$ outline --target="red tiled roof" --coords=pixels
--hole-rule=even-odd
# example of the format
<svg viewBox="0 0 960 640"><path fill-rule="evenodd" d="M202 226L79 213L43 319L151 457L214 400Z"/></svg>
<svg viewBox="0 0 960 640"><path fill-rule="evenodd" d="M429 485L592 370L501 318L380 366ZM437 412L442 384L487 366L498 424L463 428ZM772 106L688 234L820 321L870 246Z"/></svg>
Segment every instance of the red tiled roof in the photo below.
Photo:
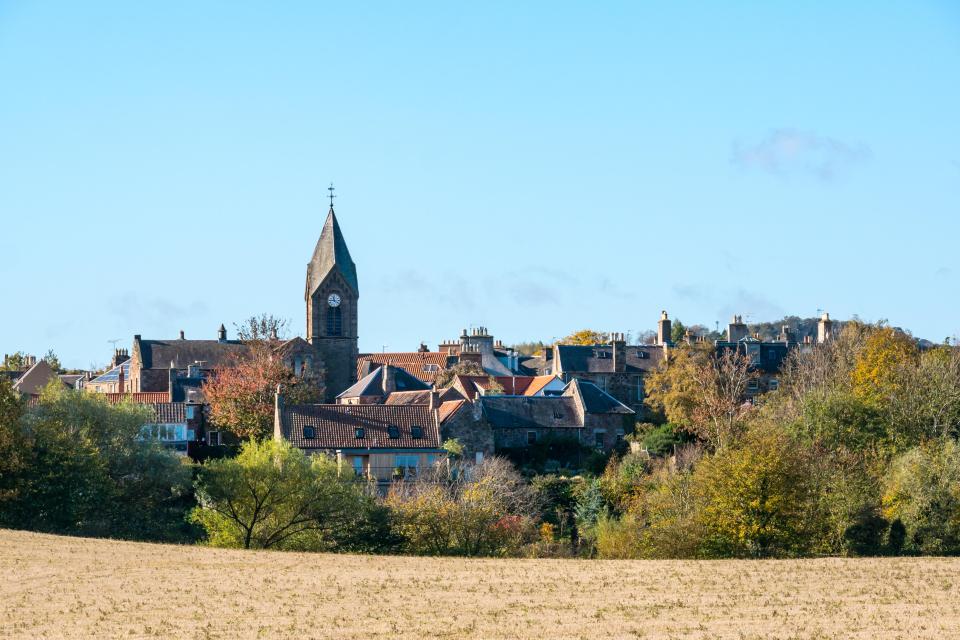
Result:
<svg viewBox="0 0 960 640"><path fill-rule="evenodd" d="M554 375L545 375L543 376L536 376L527 388L524 395L533 396L540 392L540 391L557 377Z"/></svg>
<svg viewBox="0 0 960 640"><path fill-rule="evenodd" d="M495 381L503 388L503 395L524 395L533 396L552 380L555 376L494 376ZM478 387L486 391L490 386L490 376L468 375L459 375L455 377L459 384L457 388L462 390L470 400L475 399Z"/></svg>
<svg viewBox="0 0 960 640"><path fill-rule="evenodd" d="M376 365L391 364L406 371L412 375L429 384L434 382L439 372L448 366L449 354L441 352L397 352L393 353L383 353L359 354L357 363L358 379L364 375L364 361ZM425 365L434 365L437 369L433 371L424 371Z"/></svg>
<svg viewBox="0 0 960 640"><path fill-rule="evenodd" d="M429 405L431 390L416 390L414 391L400 391L394 392L388 395L384 404L389 405Z"/></svg>
<svg viewBox="0 0 960 640"><path fill-rule="evenodd" d="M291 405L283 409L281 419L283 436L295 446L306 449L327 449L388 448L437 449L440 445L440 438L433 413L426 405L324 405ZM305 438L303 431L308 426L314 427L316 438ZM398 427L398 438L389 438L389 426ZM422 438L413 438L413 426L422 428ZM363 439L357 439L355 431L358 427L364 429Z"/></svg>
<svg viewBox="0 0 960 640"><path fill-rule="evenodd" d="M438 409L438 419L440 424L444 423L453 416L466 404L466 400L456 400L454 401L443 402Z"/></svg>
<svg viewBox="0 0 960 640"><path fill-rule="evenodd" d="M169 403L169 392L144 392L122 393L104 393L100 394L110 403L115 404L125 401L141 404Z"/></svg>

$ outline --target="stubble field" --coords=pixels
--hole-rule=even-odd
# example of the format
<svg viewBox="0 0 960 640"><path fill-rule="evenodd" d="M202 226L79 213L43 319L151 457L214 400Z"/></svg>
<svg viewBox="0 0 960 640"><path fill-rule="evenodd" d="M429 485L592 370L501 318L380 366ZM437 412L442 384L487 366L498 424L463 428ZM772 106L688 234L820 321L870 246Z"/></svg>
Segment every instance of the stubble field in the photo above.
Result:
<svg viewBox="0 0 960 640"><path fill-rule="evenodd" d="M960 559L835 559L784 561L653 561L479 560L245 552L73 538L0 530L0 638L13 638L588 638L960 638Z"/></svg>

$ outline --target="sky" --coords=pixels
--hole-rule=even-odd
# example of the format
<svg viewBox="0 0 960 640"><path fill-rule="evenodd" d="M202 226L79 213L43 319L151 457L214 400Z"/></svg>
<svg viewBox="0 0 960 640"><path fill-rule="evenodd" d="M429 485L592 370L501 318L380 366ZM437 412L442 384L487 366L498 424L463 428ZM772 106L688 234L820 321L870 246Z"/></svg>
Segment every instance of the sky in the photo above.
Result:
<svg viewBox="0 0 960 640"><path fill-rule="evenodd" d="M217 328L265 311L290 320L293 335L305 333L305 271L328 209L327 186L335 183L337 215L359 273L360 351L404 351L456 337L464 327L483 326L504 342L556 339L580 328L637 333L654 328L661 309L687 324L724 325L735 312L754 322L828 311L835 318L883 319L936 342L960 333L960 4L954 0L897 2L572 3L76 2L0 1L0 352L57 353L67 367L102 365L136 333L148 338L215 338Z"/></svg>

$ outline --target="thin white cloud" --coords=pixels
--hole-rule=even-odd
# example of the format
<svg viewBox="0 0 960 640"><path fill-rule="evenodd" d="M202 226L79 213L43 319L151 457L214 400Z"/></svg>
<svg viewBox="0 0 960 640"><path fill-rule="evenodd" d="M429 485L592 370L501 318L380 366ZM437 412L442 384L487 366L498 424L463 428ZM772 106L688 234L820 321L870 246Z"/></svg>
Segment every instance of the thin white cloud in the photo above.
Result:
<svg viewBox="0 0 960 640"><path fill-rule="evenodd" d="M832 181L851 168L868 160L872 154L870 148L862 143L850 144L837 139L791 128L781 128L770 131L760 142L750 144L734 143L732 159L734 164L743 168L763 171L782 176L797 174L809 175L823 181Z"/></svg>

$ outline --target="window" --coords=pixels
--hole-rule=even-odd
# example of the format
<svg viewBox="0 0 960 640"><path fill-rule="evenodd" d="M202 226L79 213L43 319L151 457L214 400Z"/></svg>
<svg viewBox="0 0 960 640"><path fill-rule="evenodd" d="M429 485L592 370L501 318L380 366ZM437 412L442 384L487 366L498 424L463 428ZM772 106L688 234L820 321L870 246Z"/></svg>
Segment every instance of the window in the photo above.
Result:
<svg viewBox="0 0 960 640"><path fill-rule="evenodd" d="M364 463L363 458L359 456L355 456L353 459L353 467L355 474L359 476L364 474Z"/></svg>
<svg viewBox="0 0 960 640"><path fill-rule="evenodd" d="M411 435L412 439L423 439L423 431L422 427L415 425L411 427Z"/></svg>
<svg viewBox="0 0 960 640"><path fill-rule="evenodd" d="M399 428L394 425L388 425L388 432L389 438L393 439L397 439L400 437Z"/></svg>
<svg viewBox="0 0 960 640"><path fill-rule="evenodd" d="M595 441L595 446L598 448L605 448L605 432L598 431L594 433Z"/></svg>
<svg viewBox="0 0 960 640"><path fill-rule="evenodd" d="M772 361L773 361L777 360L778 356L778 354L776 350L771 350L769 351L768 352L768 359Z"/></svg>
<svg viewBox="0 0 960 640"><path fill-rule="evenodd" d="M187 406L186 409L186 419L191 420L195 418L195 407L193 406Z"/></svg>
<svg viewBox="0 0 960 640"><path fill-rule="evenodd" d="M314 439L316 436L315 427L311 425L303 426L303 437L306 439Z"/></svg>
<svg viewBox="0 0 960 640"><path fill-rule="evenodd" d="M440 369L438 365L436 364L432 364L428 363L423 365L423 372L436 372Z"/></svg>
<svg viewBox="0 0 960 640"><path fill-rule="evenodd" d="M772 391L777 390L779 386L779 383L777 379L771 379L768 383L768 389Z"/></svg>
<svg viewBox="0 0 960 640"><path fill-rule="evenodd" d="M537 431L527 431L527 444L532 445L536 444L537 440Z"/></svg>
<svg viewBox="0 0 960 640"><path fill-rule="evenodd" d="M365 429L362 427L359 427L355 428L355 438L358 439L364 439L365 435Z"/></svg>
<svg viewBox="0 0 960 640"><path fill-rule="evenodd" d="M475 464L479 464L483 462L483 457L484 455L482 451L479 451L475 452Z"/></svg>
<svg viewBox="0 0 960 640"><path fill-rule="evenodd" d="M758 381L755 379L750 379L747 384L747 389L750 391L756 391L758 388Z"/></svg>
<svg viewBox="0 0 960 640"><path fill-rule="evenodd" d="M220 433L217 431L210 431L208 434L207 441L208 445L213 446L219 446L221 443Z"/></svg>
<svg viewBox="0 0 960 640"><path fill-rule="evenodd" d="M564 414L562 410L558 407L553 408L553 416L555 420L561 420L564 418Z"/></svg>
<svg viewBox="0 0 960 640"><path fill-rule="evenodd" d="M405 471L415 471L419 464L419 455L395 455L395 467Z"/></svg>
<svg viewBox="0 0 960 640"><path fill-rule="evenodd" d="M326 332L327 336L342 336L342 312L341 307L337 306L338 307L327 307L326 326Z"/></svg>

